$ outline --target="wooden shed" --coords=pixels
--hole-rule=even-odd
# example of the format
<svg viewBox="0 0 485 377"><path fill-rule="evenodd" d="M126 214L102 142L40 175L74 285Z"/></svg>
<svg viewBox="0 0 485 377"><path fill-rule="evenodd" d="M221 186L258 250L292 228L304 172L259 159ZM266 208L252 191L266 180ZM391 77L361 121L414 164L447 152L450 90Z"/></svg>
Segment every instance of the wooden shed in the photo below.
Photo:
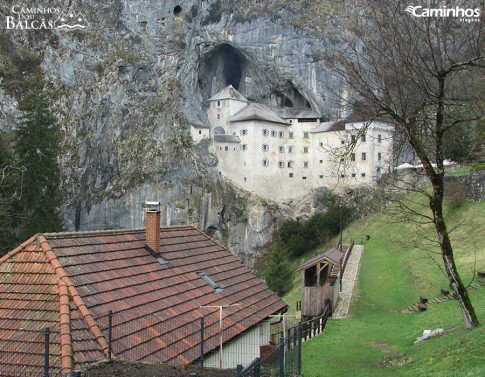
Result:
<svg viewBox="0 0 485 377"><path fill-rule="evenodd" d="M301 304L302 318L310 318L322 315L326 306L330 304L332 310L338 298L338 294L340 290L340 272L342 263L344 259L344 253L334 248L312 258L298 267L296 271L303 272L302 302Z"/></svg>

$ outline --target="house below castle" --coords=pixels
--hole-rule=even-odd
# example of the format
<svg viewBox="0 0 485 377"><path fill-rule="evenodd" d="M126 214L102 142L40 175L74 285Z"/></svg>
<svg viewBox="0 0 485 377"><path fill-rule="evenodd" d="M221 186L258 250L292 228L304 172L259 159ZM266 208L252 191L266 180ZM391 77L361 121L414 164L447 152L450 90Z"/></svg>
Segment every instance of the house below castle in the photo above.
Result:
<svg viewBox="0 0 485 377"><path fill-rule="evenodd" d="M391 170L393 126L385 122L347 121L321 122L321 115L308 108L279 107L275 109L259 103L251 102L230 85L209 99L210 105L208 111L209 127L200 125L192 125L191 131L194 141L200 141L204 136L211 139L210 149L219 159L218 168L221 175L245 190L279 201L300 197L319 187L326 187L335 191L364 184L371 185L378 181L384 173Z"/></svg>

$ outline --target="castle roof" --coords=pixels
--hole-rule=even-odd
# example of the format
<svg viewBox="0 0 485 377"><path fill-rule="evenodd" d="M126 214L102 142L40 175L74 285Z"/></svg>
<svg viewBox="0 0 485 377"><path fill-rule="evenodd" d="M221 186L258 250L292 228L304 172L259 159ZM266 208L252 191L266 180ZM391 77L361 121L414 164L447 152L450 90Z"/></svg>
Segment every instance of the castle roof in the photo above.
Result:
<svg viewBox="0 0 485 377"><path fill-rule="evenodd" d="M263 120L269 122L278 123L286 125L289 125L289 123L278 115L277 113L270 108L264 105L259 103L254 103L252 102L228 119L229 122L236 122L254 120Z"/></svg>
<svg viewBox="0 0 485 377"><path fill-rule="evenodd" d="M230 85L225 88L210 98L209 97L209 101L223 100L227 99L231 99L244 102L248 102L248 100L239 92L231 85Z"/></svg>

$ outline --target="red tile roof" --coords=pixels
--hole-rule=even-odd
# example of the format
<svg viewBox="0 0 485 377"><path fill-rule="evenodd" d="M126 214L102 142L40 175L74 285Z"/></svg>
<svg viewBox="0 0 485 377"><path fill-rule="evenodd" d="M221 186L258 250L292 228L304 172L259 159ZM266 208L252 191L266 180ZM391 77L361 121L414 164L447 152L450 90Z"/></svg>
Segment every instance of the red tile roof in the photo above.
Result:
<svg viewBox="0 0 485 377"><path fill-rule="evenodd" d="M64 233L39 235L29 240L0 260L0 353L0 369L15 365L25 369L43 365L43 327L51 327L51 366L66 371L81 364L103 359L107 352L108 311L113 311L113 352L116 357L153 362L164 362L183 364L194 362L199 357L200 317L205 316L205 351L211 351L217 347L219 339L219 310L215 308L200 308L206 306L224 306L224 341L228 340L272 315L285 309L286 305L225 248L191 225L161 228L159 257L169 263L161 264L145 247L145 229L98 232ZM196 273L204 272L224 290L218 293Z"/></svg>

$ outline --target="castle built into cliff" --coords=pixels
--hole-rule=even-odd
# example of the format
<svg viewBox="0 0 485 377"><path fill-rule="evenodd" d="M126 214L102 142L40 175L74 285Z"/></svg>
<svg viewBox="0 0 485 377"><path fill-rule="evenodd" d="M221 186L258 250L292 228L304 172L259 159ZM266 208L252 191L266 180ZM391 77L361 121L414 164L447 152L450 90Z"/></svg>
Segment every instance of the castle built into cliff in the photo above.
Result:
<svg viewBox="0 0 485 377"><path fill-rule="evenodd" d="M210 151L218 157L218 169L221 175L247 191L279 201L301 197L320 187L326 187L337 192L359 185L373 185L385 173L392 169L392 143L393 126L387 123L376 121L371 122L343 120L331 122L321 122L321 115L316 113L311 108L271 107L250 101L230 85L209 99L208 117L209 126L194 124L191 129L192 137L196 143L205 138L210 138Z"/></svg>

